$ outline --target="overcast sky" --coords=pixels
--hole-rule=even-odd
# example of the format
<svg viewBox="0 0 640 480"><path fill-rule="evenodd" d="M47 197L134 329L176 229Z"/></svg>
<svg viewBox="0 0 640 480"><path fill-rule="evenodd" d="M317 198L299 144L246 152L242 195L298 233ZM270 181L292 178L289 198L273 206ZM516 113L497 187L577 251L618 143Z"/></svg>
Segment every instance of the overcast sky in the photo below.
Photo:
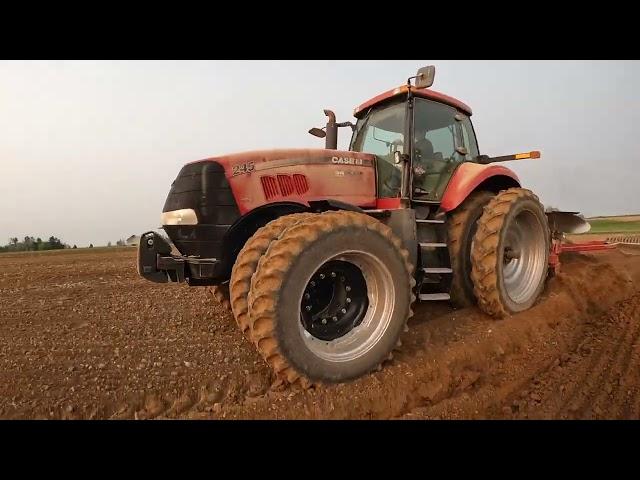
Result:
<svg viewBox="0 0 640 480"><path fill-rule="evenodd" d="M470 104L481 153L494 156L541 149L542 159L509 163L527 187L534 190L545 204L589 215L640 213L639 182L640 143L637 130L640 126L640 61L452 61L418 60L406 61L0 61L0 199L3 207L0 225L0 245L12 237L58 235L64 242L81 246L102 244L159 227L159 216L171 183L184 163L219 154L266 148L293 147L323 147L324 141L306 134L311 126L324 126L323 108L332 108L340 121L352 120L353 108L373 96L401 84L421 66L436 64L435 89ZM347 149L349 133L342 128L338 147Z"/></svg>

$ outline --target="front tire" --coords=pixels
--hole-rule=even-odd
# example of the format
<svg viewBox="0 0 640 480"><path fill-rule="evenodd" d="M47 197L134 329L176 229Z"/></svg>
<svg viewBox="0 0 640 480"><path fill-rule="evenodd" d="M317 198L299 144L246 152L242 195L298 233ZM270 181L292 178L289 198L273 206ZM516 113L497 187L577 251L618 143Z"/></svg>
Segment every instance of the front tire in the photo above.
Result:
<svg viewBox="0 0 640 480"><path fill-rule="evenodd" d="M498 318L526 310L533 305L544 288L548 267L550 235L547 218L538 197L529 190L520 188L512 188L501 192L490 201L479 221L472 252L472 278L479 307L486 313Z"/></svg>
<svg viewBox="0 0 640 480"><path fill-rule="evenodd" d="M408 254L390 228L371 217L360 213L342 211L324 213L303 221L287 229L279 239L273 242L260 260L251 284L250 305L251 337L258 350L280 379L293 383L300 379L331 383L346 381L362 376L379 366L393 352L412 312L414 280Z"/></svg>
<svg viewBox="0 0 640 480"><path fill-rule="evenodd" d="M280 217L259 228L245 244L239 253L233 267L229 284L230 298L230 305L235 319L242 332L246 335L249 328L248 296L250 289L251 279L255 272L260 258L268 248L272 241L278 238L286 229L300 221L310 217L313 213L298 213Z"/></svg>

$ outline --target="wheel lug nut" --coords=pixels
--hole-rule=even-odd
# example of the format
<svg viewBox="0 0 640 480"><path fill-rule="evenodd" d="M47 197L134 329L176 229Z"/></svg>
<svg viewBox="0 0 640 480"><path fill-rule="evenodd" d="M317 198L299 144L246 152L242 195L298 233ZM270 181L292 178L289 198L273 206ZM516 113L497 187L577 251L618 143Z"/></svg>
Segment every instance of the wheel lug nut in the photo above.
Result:
<svg viewBox="0 0 640 480"><path fill-rule="evenodd" d="M310 283L311 287L315 287L316 284L315 281L311 281Z"/></svg>
<svg viewBox="0 0 640 480"><path fill-rule="evenodd" d="M351 303L351 298L347 297L346 299L346 303Z"/></svg>
<svg viewBox="0 0 640 480"><path fill-rule="evenodd" d="M325 325L327 324L327 319L325 318L323 318L321 322L324 326Z"/></svg>
<svg viewBox="0 0 640 480"><path fill-rule="evenodd" d="M344 314L346 313L346 309L344 308L340 311Z"/></svg>
<svg viewBox="0 0 640 480"><path fill-rule="evenodd" d="M325 277L325 275L321 273L320 276L319 274L320 279L324 279Z"/></svg>
<svg viewBox="0 0 640 480"><path fill-rule="evenodd" d="M306 305L306 310L309 311L310 311L312 307L308 305L307 307Z"/></svg>
<svg viewBox="0 0 640 480"><path fill-rule="evenodd" d="M336 273L335 272L331 272L331 277L335 278L336 277Z"/></svg>
<svg viewBox="0 0 640 480"><path fill-rule="evenodd" d="M335 316L332 317L333 322L337 322L338 318Z"/></svg>
<svg viewBox="0 0 640 480"><path fill-rule="evenodd" d="M345 281L345 277L343 276L342 275L340 279L343 283Z"/></svg>
<svg viewBox="0 0 640 480"><path fill-rule="evenodd" d="M347 285L345 288L345 289L347 292L351 291L351 287Z"/></svg>
<svg viewBox="0 0 640 480"><path fill-rule="evenodd" d="M305 293L304 298L308 300L309 298L310 300L310 295L309 293Z"/></svg>

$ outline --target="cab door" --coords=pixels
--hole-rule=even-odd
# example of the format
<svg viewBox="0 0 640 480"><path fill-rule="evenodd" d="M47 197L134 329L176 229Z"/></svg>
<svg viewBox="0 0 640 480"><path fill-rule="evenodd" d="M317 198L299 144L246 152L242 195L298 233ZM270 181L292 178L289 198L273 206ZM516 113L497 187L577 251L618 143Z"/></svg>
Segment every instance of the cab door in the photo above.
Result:
<svg viewBox="0 0 640 480"><path fill-rule="evenodd" d="M472 158L470 152L460 147L464 147L463 128L461 124L462 117L456 109L444 104L420 98L415 98L413 113L413 128L412 171L413 182L412 187L412 197L416 199L435 201L440 201L448 183L455 169L463 162Z"/></svg>

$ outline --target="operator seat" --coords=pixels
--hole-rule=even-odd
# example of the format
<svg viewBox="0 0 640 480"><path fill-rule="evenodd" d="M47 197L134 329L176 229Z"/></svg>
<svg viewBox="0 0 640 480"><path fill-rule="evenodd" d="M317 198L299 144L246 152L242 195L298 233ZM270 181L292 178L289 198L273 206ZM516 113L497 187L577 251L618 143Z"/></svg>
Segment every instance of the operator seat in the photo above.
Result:
<svg viewBox="0 0 640 480"><path fill-rule="evenodd" d="M416 167L424 169L424 174L415 176L414 189L419 188L424 193L432 193L438 186L443 170L445 170L449 162L443 159L443 154L440 152L434 152L434 148L432 142L426 138L422 138L416 142L415 146L416 150L416 165L414 165L414 174Z"/></svg>

